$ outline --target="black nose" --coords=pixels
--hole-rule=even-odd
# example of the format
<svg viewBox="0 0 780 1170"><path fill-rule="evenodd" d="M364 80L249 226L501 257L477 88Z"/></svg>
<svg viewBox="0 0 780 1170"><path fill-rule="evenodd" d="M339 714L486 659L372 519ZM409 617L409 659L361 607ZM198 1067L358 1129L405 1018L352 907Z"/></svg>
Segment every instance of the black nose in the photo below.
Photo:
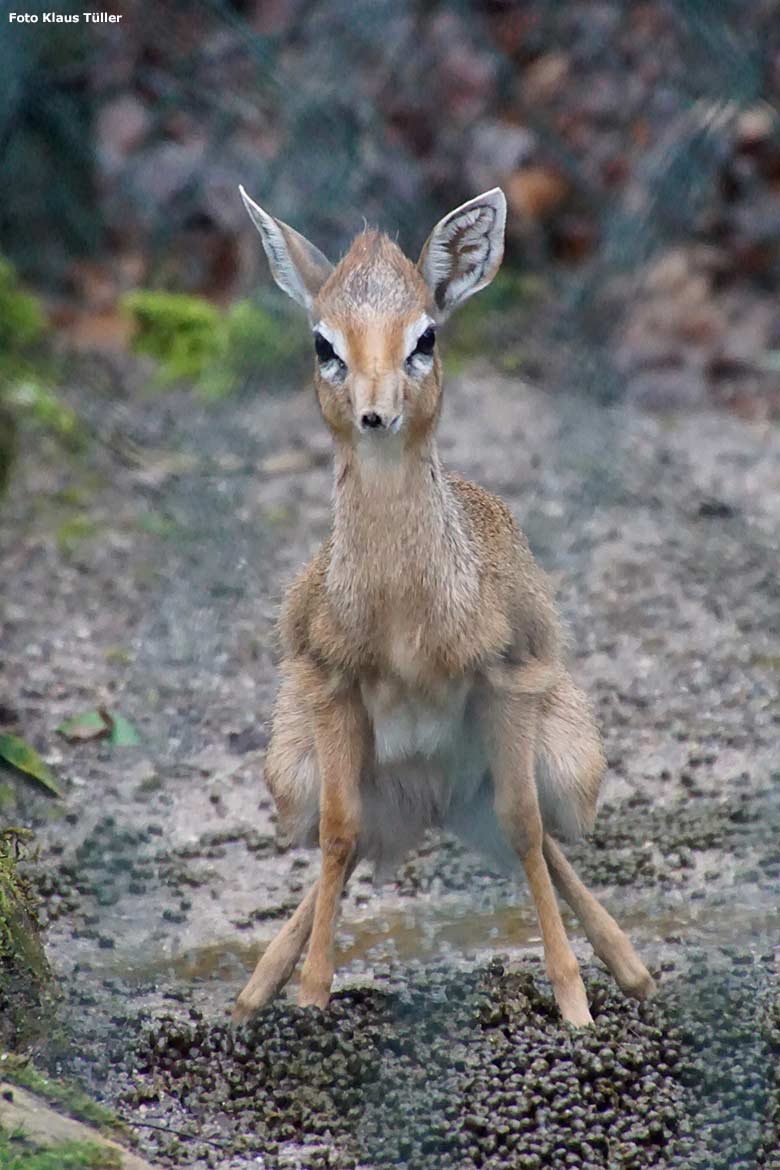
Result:
<svg viewBox="0 0 780 1170"><path fill-rule="evenodd" d="M381 416L375 412L369 412L362 415L361 420L362 427L367 428L377 428L384 425Z"/></svg>

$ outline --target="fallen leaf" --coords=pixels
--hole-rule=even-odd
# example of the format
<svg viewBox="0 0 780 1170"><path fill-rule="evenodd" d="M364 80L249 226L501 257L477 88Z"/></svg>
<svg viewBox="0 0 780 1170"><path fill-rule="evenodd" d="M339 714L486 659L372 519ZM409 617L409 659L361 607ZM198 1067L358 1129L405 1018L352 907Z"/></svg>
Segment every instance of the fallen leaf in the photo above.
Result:
<svg viewBox="0 0 780 1170"><path fill-rule="evenodd" d="M62 797L62 793L51 770L32 747L19 737L9 734L0 734L0 761L14 769L37 781L46 792L57 797Z"/></svg>
<svg viewBox="0 0 780 1170"><path fill-rule="evenodd" d="M546 166L537 165L521 168L507 178L505 182L507 200L513 212L527 220L534 221L546 221L558 210L568 195L568 184L562 176Z"/></svg>
<svg viewBox="0 0 780 1170"><path fill-rule="evenodd" d="M115 746L138 746L141 742L140 738L134 726L126 719L120 715L113 715L113 729L110 738L111 744Z"/></svg>
<svg viewBox="0 0 780 1170"><path fill-rule="evenodd" d="M70 742L77 742L105 738L114 746L138 746L141 741L135 727L124 717L102 707L70 718L61 724L56 730Z"/></svg>
<svg viewBox="0 0 780 1170"><path fill-rule="evenodd" d="M63 722L57 729L58 733L62 735L70 742L86 741L101 738L107 738L111 733L112 728L111 723L105 720L101 712L94 710L73 717Z"/></svg>

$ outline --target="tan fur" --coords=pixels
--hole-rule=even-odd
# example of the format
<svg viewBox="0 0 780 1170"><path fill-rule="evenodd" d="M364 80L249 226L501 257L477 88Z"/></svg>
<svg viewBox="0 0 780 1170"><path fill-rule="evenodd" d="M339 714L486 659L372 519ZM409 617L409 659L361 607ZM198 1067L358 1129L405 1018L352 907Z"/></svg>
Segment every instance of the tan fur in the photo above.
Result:
<svg viewBox="0 0 780 1170"><path fill-rule="evenodd" d="M316 395L335 442L333 526L327 540L287 590L280 621L281 679L266 762L266 776L287 839L323 849L323 870L317 887L263 958L236 1006L237 1019L251 1014L287 979L311 929L311 942L303 971L301 1002L326 1004L333 974L333 933L338 900L351 868L359 857L390 865L429 828L448 827L481 846L521 857L538 910L551 982L564 1019L579 1025L591 1021L577 962L566 938L550 880L572 904L600 955L631 994L647 994L653 983L620 929L581 884L549 834L572 835L592 825L605 762L589 704L565 668L560 627L549 584L503 501L441 466L434 439L443 391L438 355L415 371L407 352L415 329L437 319L435 299L449 305L469 296L469 248L452 258L453 290L447 284L447 247L460 248L474 221L470 203L438 224L422 256L436 255L435 291L388 237L365 231L313 295L309 320L343 350L335 383L315 370ZM495 220L501 203L493 192L478 223L491 232L472 280L485 283L496 266ZM367 432L362 421L369 409L382 414L382 433Z"/></svg>

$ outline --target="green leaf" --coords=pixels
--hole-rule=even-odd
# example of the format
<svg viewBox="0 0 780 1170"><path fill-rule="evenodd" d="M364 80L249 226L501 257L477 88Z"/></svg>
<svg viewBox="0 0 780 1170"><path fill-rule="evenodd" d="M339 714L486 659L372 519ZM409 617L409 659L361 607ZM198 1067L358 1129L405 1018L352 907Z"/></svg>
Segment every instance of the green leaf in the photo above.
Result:
<svg viewBox="0 0 780 1170"><path fill-rule="evenodd" d="M14 769L37 781L44 790L51 795L61 798L63 794L51 770L32 747L20 738L10 734L2 733L0 737L0 761Z"/></svg>
<svg viewBox="0 0 780 1170"><path fill-rule="evenodd" d="M57 728L57 732L62 735L70 742L74 742L107 737L111 734L111 724L97 709L74 716L65 721Z"/></svg>
<svg viewBox="0 0 780 1170"><path fill-rule="evenodd" d="M56 730L70 742L76 742L104 738L115 746L138 746L141 742L138 733L132 724L122 716L105 708L101 708L82 713L63 722Z"/></svg>
<svg viewBox="0 0 780 1170"><path fill-rule="evenodd" d="M122 715L113 714L113 730L109 741L116 746L138 746L141 742L139 735L134 726L126 719Z"/></svg>

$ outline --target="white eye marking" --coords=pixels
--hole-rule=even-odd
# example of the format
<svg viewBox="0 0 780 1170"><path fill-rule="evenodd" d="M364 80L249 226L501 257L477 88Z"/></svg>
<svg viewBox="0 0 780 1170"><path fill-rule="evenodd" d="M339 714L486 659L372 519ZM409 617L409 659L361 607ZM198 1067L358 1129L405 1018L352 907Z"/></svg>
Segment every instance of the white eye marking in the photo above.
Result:
<svg viewBox="0 0 780 1170"><path fill-rule="evenodd" d="M428 328L435 325L434 320L424 313L405 329L404 334L404 353L408 357L412 354L422 333Z"/></svg>
<svg viewBox="0 0 780 1170"><path fill-rule="evenodd" d="M405 350L407 354L405 365L408 372L422 377L431 371L434 361L433 351L435 343L435 322L425 313L405 331Z"/></svg>
<svg viewBox="0 0 780 1170"><path fill-rule="evenodd" d="M346 364L337 358L319 365L319 371L324 380L332 384L340 384L345 380L347 372Z"/></svg>
<svg viewBox="0 0 780 1170"><path fill-rule="evenodd" d="M313 330L313 336L319 372L323 379L331 384L337 385L343 382L347 374L347 365L336 345L342 346L343 337L339 331L330 328L320 321ZM345 352L344 346L341 352Z"/></svg>

